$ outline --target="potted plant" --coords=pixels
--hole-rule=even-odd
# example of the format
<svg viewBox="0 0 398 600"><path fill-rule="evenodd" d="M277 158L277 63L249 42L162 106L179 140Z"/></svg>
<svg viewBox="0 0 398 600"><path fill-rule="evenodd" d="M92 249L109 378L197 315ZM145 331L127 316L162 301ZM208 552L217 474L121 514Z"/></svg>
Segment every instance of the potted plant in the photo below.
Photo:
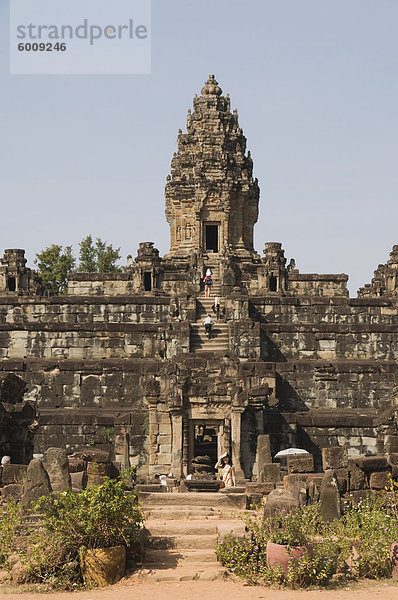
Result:
<svg viewBox="0 0 398 600"><path fill-rule="evenodd" d="M287 510L281 510L279 513L265 519L263 525L265 530L265 534L268 539L266 548L267 560L267 564L271 566L280 565L286 577L288 574L288 568L291 561L296 562L306 554L312 555L313 549L300 525L300 519L294 513Z"/></svg>
<svg viewBox="0 0 398 600"><path fill-rule="evenodd" d="M34 546L29 557L30 568L39 580L54 579L62 577L81 579L88 585L104 585L115 583L124 575L126 563L126 549L139 540L142 529L143 516L138 505L137 495L133 492L127 493L124 478L114 479L106 477L100 485L93 485L76 494L69 490L61 493L43 497L37 502L35 508L42 516L42 528L32 539Z"/></svg>

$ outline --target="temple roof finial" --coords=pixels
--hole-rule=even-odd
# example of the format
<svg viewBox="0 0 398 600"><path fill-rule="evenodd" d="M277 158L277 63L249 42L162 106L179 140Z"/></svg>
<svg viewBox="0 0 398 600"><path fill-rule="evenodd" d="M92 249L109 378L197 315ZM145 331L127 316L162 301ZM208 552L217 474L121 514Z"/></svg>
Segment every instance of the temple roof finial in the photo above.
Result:
<svg viewBox="0 0 398 600"><path fill-rule="evenodd" d="M202 89L201 92L202 95L214 95L219 96L222 94L222 90L217 81L216 80L214 75L209 75L209 78Z"/></svg>

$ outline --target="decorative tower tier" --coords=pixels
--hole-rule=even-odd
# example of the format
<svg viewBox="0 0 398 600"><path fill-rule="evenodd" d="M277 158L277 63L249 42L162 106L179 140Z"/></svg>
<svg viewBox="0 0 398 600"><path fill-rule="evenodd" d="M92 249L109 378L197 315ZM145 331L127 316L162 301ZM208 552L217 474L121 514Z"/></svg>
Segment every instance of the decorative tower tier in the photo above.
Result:
<svg viewBox="0 0 398 600"><path fill-rule="evenodd" d="M178 150L171 161L171 173L168 177L165 190L166 204L166 217L170 227L171 246L168 257L187 257L196 249L208 254L226 251L242 257L250 257L256 254L253 247L253 229L258 217L259 185L252 175L253 163L249 151L246 155L246 140L238 123L238 115L236 109L231 114L229 94L224 97L214 75L210 75L199 97L195 96L193 102L194 112L188 111L187 124L187 133L178 132Z"/></svg>

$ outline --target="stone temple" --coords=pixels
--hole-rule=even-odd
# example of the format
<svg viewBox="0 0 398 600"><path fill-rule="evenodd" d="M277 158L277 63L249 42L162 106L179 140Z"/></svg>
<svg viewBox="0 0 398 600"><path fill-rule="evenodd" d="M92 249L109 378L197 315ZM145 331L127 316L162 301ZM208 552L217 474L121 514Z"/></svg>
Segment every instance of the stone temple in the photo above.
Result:
<svg viewBox="0 0 398 600"><path fill-rule="evenodd" d="M23 250L5 250L0 269L0 451L16 462L28 462L33 453L42 454L49 446L65 447L70 454L81 446L111 444L115 460L126 466L135 465L142 482L162 472L180 479L190 471L193 457L207 454L214 461L222 451L230 451L239 478L256 480L258 473L257 436L269 433L272 454L291 445L309 450L320 465L322 447L346 446L351 456L397 452L398 246L394 246L388 263L378 266L373 281L359 290L358 298L349 298L346 274L302 274L293 261L287 262L280 242L266 242L262 257L253 246L253 233L258 215L260 189L236 110L231 111L229 98L211 75L188 112L186 132L180 131L165 190L166 218L170 228L170 251L162 258L152 242L140 243L137 255L120 274L70 273L67 295L50 295L36 273L27 268ZM212 299L204 297L203 276L210 267L215 281L211 292L221 296L221 319L215 322L212 339L205 338L202 320L211 310Z"/></svg>

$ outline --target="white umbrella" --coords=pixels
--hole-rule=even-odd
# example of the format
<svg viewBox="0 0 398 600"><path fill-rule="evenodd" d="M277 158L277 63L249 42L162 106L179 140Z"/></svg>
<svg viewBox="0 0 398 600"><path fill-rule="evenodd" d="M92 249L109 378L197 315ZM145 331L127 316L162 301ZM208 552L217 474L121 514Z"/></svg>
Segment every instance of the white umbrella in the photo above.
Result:
<svg viewBox="0 0 398 600"><path fill-rule="evenodd" d="M309 452L303 449L297 448L289 448L278 452L274 457L275 458L283 457L287 456L303 454L309 454Z"/></svg>

